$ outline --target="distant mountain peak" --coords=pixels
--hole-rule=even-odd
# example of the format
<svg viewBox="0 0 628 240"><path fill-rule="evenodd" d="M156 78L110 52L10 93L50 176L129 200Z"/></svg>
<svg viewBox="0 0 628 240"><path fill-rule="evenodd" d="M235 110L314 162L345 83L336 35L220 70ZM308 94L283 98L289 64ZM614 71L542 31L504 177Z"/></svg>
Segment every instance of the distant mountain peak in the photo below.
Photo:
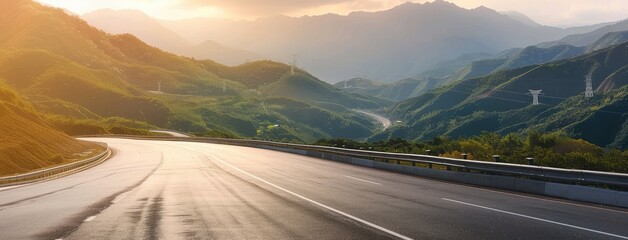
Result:
<svg viewBox="0 0 628 240"><path fill-rule="evenodd" d="M425 2L427 3L424 5L430 6L439 6L450 7L454 7L459 8L459 6L454 3L443 0L435 0L431 2Z"/></svg>
<svg viewBox="0 0 628 240"><path fill-rule="evenodd" d="M517 21L526 25L535 27L542 26L542 25L538 23L526 15L522 13L515 11L503 11L505 12L500 12L500 13L509 17Z"/></svg>
<svg viewBox="0 0 628 240"><path fill-rule="evenodd" d="M483 5L482 5L478 7L477 7L474 9L472 10L481 11L489 11L494 12L496 11Z"/></svg>
<svg viewBox="0 0 628 240"><path fill-rule="evenodd" d="M391 9L382 11L383 12L396 12L394 13L403 12L413 12L422 9L443 10L447 11L452 10L458 10L462 9L467 10L462 8L455 4L444 0L433 0L435 1L423 3L425 4L410 2L406 2L402 4L396 6Z"/></svg>

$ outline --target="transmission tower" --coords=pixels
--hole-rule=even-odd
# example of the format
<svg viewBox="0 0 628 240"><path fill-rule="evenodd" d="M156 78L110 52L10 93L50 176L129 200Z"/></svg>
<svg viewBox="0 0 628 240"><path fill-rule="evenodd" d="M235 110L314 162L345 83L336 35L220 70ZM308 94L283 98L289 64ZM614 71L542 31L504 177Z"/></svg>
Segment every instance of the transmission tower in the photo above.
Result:
<svg viewBox="0 0 628 240"><path fill-rule="evenodd" d="M540 90L529 90L531 95L533 96L533 101L532 105L539 105L539 95L543 94L541 93L542 89Z"/></svg>
<svg viewBox="0 0 628 240"><path fill-rule="evenodd" d="M295 70L297 62L297 56L299 55L295 54L292 54L293 58L293 60L291 66L291 75L295 75Z"/></svg>
<svg viewBox="0 0 628 240"><path fill-rule="evenodd" d="M592 74L589 74L586 78L585 83L586 81L585 96L586 98L590 98L594 96L593 88L592 83Z"/></svg>

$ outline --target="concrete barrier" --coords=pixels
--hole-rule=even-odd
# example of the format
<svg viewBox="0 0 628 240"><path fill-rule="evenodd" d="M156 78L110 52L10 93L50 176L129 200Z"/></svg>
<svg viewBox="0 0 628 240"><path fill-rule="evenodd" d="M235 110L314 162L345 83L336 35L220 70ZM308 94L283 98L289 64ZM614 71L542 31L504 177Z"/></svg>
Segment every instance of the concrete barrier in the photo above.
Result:
<svg viewBox="0 0 628 240"><path fill-rule="evenodd" d="M385 163L367 159L347 157L341 155L311 151L298 150L286 148L265 146L261 148L272 150L291 153L313 157L330 160L343 163L384 170L440 180L500 189L553 197L571 200L585 202L628 208L628 192L619 191L585 186L574 185L519 178L507 176L490 175L464 172L454 172L425 168L421 168L405 165Z"/></svg>
<svg viewBox="0 0 628 240"><path fill-rule="evenodd" d="M423 155L389 153L321 146L271 142L255 140L204 138L141 137L115 135L110 137L137 139L198 142L233 145L260 148L308 156L350 164L408 174L447 181L508 190L580 201L628 208L628 174L555 168L536 166L457 159ZM415 165L429 165L429 168L409 166L399 163L409 162ZM444 167L448 170L431 169L431 165ZM605 189L606 186L611 186L618 190ZM95 137L108 137L106 136L91 136Z"/></svg>

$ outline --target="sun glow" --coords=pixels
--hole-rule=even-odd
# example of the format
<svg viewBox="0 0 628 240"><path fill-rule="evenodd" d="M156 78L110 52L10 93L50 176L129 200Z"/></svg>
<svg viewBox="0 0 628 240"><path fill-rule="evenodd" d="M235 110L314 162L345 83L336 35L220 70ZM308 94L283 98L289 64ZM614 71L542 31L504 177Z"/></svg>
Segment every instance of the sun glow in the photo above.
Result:
<svg viewBox="0 0 628 240"><path fill-rule="evenodd" d="M178 19L203 17L237 19L253 19L265 16L282 14L291 16L318 15L330 13L345 15L357 11L379 11L389 9L405 2L425 3L429 0L320 0L316 1L310 0L295 1L277 0L243 0L239 1L229 0L136 0L132 1L124 0L36 0L42 3L52 6L63 8L80 15L96 10L107 8L114 9L135 9L140 10L154 17L162 19ZM445 0L464 8L470 9L483 6L500 11L515 11L523 13L541 24L553 26L574 26L621 20L627 18L628 6L627 0L607 0L601 1L579 0L556 0L552 1L540 0L530 0L526 1L514 0Z"/></svg>
<svg viewBox="0 0 628 240"><path fill-rule="evenodd" d="M162 19L178 19L204 17L219 18L232 18L237 17L218 7L208 6L197 7L193 9L181 7L178 0L159 0L155 1L147 0L130 1L122 0L96 1L91 1L47 0L36 0L39 2L46 5L62 8L74 13L81 15L93 11L101 9L112 9L116 10L129 9L135 9L140 10L151 16L152 16Z"/></svg>

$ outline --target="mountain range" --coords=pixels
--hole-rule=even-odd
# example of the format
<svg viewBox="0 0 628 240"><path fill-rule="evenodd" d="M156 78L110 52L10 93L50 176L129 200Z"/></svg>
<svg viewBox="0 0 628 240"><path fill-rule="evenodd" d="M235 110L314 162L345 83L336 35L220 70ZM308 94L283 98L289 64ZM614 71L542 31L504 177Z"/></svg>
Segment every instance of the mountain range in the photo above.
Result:
<svg viewBox="0 0 628 240"><path fill-rule="evenodd" d="M335 84L345 91L399 101L418 96L434 88L459 81L484 76L496 72L530 65L541 64L559 60L571 58L628 41L628 31L616 32L604 32L617 29L628 29L628 20L620 22L585 34L578 34L578 36L587 38L585 46L559 45L543 47L539 45L534 45L523 48L512 48L495 55L487 54L466 54L452 60L440 62L437 67L419 74L412 78L406 78L390 84L372 84L368 86L352 87L356 84L356 78ZM598 40L592 37L604 34ZM349 87L343 88L346 81ZM572 39L569 35L566 39Z"/></svg>
<svg viewBox="0 0 628 240"><path fill-rule="evenodd" d="M180 56L155 47L130 34L111 34L93 27L83 20L60 9L50 8L29 0L0 2L0 84L9 93L1 102L19 106L20 110L6 111L19 129L35 128L62 142L71 140L67 135L119 133L147 134L147 128L164 128L194 133L202 136L239 137L300 142L312 142L322 138L338 138L379 140L398 137L423 140L441 136L460 137L471 136L484 131L507 133L538 129L549 132L558 131L604 146L626 148L628 129L626 121L626 86L628 59L626 32L606 32L596 39L586 38L588 44L575 46L562 45L539 47L536 42L525 48L513 48L496 54L484 53L470 53L448 61L426 78L418 79L409 78L392 84L357 77L344 84L330 85L305 69L270 60L253 61L235 66L229 66L213 61ZM457 9L459 15L471 14L478 18L507 17L501 24L522 24L506 16L486 9L465 10L443 1L427 4L406 4L392 10L376 13L358 13L347 16L322 16L297 19L316 21L326 18L347 20L357 17L383 23L413 11L446 12ZM382 112L400 123L385 131L372 119L357 113L352 109L365 109ZM585 76L591 76L595 90L595 98L583 97ZM541 105L530 106L529 89L542 89ZM438 74L445 74L453 68L455 73L465 73L458 79L444 83ZM361 91L370 88L384 88L378 95ZM561 36L566 30L541 27L549 32L553 29ZM296 18L281 17L287 25ZM28 138L21 138L18 144L29 144ZM309 40L315 43L326 42L326 38ZM355 37L366 33L357 30ZM418 96L395 103L412 95ZM333 47L325 51L335 54ZM387 16L380 21L375 16ZM16 117L31 115L22 120ZM483 60L491 64L479 65ZM474 65L478 68L463 70Z"/></svg>
<svg viewBox="0 0 628 240"><path fill-rule="evenodd" d="M207 41L265 56L270 59L286 62L292 62L292 54L298 54L297 64L327 82L336 82L352 78L357 75L385 82L390 82L407 77L412 77L421 72L430 69L438 62L454 58L463 54L484 53L495 54L509 48L527 46L541 42L556 40L571 34L588 32L592 28L586 27L564 29L533 24L512 13L503 14L485 7L468 10L442 0L425 3L405 3L389 10L376 12L357 12L344 16L332 14L317 16L294 17L276 16L262 18L252 21L237 21L207 18L186 19L174 21L160 21L163 26L189 42L196 45ZM125 14L140 15L140 13L100 11L82 16L90 23L109 32L117 33L139 28L149 20L129 21L124 24L112 24L107 19L125 19ZM197 58L207 56L220 62L217 56L199 54L192 56ZM143 30L135 32L142 40ZM190 56L190 52L182 51L178 53ZM147 42L158 42L148 38Z"/></svg>
<svg viewBox="0 0 628 240"><path fill-rule="evenodd" d="M429 139L439 136L448 136L453 138L471 136L487 131L503 134L538 129L545 132L559 131L575 137L582 138L601 146L617 147L621 149L628 148L628 43L623 43L569 59L500 71L481 77L464 80L441 87L422 95L396 104L389 112L389 116L405 123L376 136L372 140L400 137L407 139ZM595 97L585 99L584 92L587 75L591 77ZM542 90L541 105L532 105L532 96L528 94L530 89Z"/></svg>
<svg viewBox="0 0 628 240"><path fill-rule="evenodd" d="M159 20L153 18L138 10L123 10L101 9L83 15L80 17L90 24L112 34L123 34L127 33L132 34L148 44L167 51L190 57L201 59L210 59L228 65L238 65L248 61L261 60L265 58L259 54L230 47L228 47L211 40L206 40L196 44L192 44L187 40L163 25Z"/></svg>
<svg viewBox="0 0 628 240"><path fill-rule="evenodd" d="M77 17L69 15L64 10L47 7L28 0L17 0L0 3L0 73L0 77L7 85L32 103L35 110L47 116L52 126L71 134L122 133L151 126L217 136L264 138L305 142L327 137L362 138L370 136L378 128L375 121L346 109L355 108L380 108L391 103L385 100L346 93L297 68L292 75L290 66L272 61L257 61L235 67L230 67L208 60L198 60L178 56L146 44L131 34L115 35L96 29ZM302 94L313 96L327 96L323 104L319 98L295 100L291 94L300 88ZM314 89L301 88L302 83L320 87ZM290 83L295 80L300 84L273 84L277 82ZM315 120L302 117L307 115L316 116Z"/></svg>

